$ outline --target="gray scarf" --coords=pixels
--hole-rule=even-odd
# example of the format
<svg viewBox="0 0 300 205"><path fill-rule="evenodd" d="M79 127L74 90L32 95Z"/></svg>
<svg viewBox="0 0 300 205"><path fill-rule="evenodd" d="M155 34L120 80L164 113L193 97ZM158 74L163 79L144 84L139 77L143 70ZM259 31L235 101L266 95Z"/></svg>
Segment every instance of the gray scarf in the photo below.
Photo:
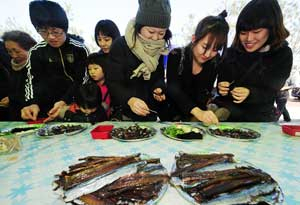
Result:
<svg viewBox="0 0 300 205"><path fill-rule="evenodd" d="M142 37L141 35L136 36L136 40L134 40L134 30L135 20L131 20L128 24L125 33L125 39L127 44L136 57L140 60L143 61L138 67L134 69L133 73L130 78L139 77L143 75L144 80L150 80L151 76L151 73L155 71L157 69L159 57L162 55L166 55L168 54L168 50L166 47L166 42L164 39L160 40L151 40L143 38Z"/></svg>

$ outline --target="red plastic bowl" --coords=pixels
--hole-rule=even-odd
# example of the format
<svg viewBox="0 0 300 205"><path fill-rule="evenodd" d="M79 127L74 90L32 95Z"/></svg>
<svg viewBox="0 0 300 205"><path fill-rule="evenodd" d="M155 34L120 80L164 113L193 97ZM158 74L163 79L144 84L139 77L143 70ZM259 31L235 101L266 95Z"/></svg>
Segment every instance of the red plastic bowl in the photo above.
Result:
<svg viewBox="0 0 300 205"><path fill-rule="evenodd" d="M282 125L282 131L287 134L293 136L300 136L300 125Z"/></svg>
<svg viewBox="0 0 300 205"><path fill-rule="evenodd" d="M91 131L92 138L95 139L111 139L110 133L114 126L112 125L100 125L96 127Z"/></svg>

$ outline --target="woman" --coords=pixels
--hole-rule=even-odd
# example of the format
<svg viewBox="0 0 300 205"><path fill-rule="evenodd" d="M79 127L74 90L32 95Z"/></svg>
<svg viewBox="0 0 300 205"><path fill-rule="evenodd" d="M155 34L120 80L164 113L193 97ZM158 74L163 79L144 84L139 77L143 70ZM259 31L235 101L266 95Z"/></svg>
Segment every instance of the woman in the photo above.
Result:
<svg viewBox="0 0 300 205"><path fill-rule="evenodd" d="M118 28L116 24L112 21L108 19L104 19L106 20L101 20L97 23L95 28L95 32L94 37L95 35L95 40L97 44L100 48L99 54L107 54L109 53L112 42L119 37L120 37L120 33Z"/></svg>
<svg viewBox="0 0 300 205"><path fill-rule="evenodd" d="M21 120L20 111L23 106L24 106L24 102L25 80L27 76L27 70L25 67L28 57L28 53L30 49L36 44L36 41L28 34L22 31L15 30L13 31L5 32L2 37L5 47L8 53L11 57L11 62L10 79L8 99L9 103L9 112L10 120L15 120L13 121Z"/></svg>
<svg viewBox="0 0 300 205"><path fill-rule="evenodd" d="M211 111L207 111L207 106L211 97L211 93L216 79L217 71L217 65L220 56L217 52L222 51L223 54L227 46L227 35L229 30L229 26L225 19L227 15L226 11L224 11L218 16L209 16L200 21L197 26L195 33L192 36L192 42L183 48L176 48L168 55L167 74L167 92L171 102L172 111L172 120L177 120L190 121L193 116L197 121L201 121L206 124L214 124L218 123L218 117Z"/></svg>
<svg viewBox="0 0 300 205"><path fill-rule="evenodd" d="M165 99L164 89L165 91L164 78L163 59L162 55L167 54L167 43L171 36L169 29L171 15L170 17L171 10L169 0L157 0L153 1L139 0L139 9L135 19L130 21L126 29L125 36L116 40L111 48L109 65L106 70L106 79L114 108L115 115L119 120L151 121L157 119L156 111L162 117L159 109L163 109L162 103Z"/></svg>
<svg viewBox="0 0 300 205"><path fill-rule="evenodd" d="M229 121L257 121L268 122L277 120L274 104L276 95L289 77L292 66L292 52L285 39L290 35L283 23L283 16L279 5L276 0L251 0L244 8L239 15L236 26L236 34L231 48L229 48L224 60L220 67L220 73L218 79L218 93L222 96L219 100L219 105L226 107L230 112Z"/></svg>

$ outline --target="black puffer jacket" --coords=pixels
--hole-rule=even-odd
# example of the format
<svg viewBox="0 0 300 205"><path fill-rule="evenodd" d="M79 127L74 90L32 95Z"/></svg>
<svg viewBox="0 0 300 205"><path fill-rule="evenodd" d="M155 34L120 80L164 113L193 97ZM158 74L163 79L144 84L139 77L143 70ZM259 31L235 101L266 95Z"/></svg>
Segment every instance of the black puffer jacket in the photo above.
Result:
<svg viewBox="0 0 300 205"><path fill-rule="evenodd" d="M245 87L250 90L250 94L245 101L239 104L233 103L230 95L226 97L219 97L219 104L222 106L228 107L231 112L230 121L272 121L276 120L274 109L274 103L277 92L283 87L291 71L293 59L292 51L286 42L282 47L265 52L260 52L248 53L229 48L224 61L219 68L220 72L218 78L218 82L225 81L234 82L231 87Z"/></svg>
<svg viewBox="0 0 300 205"><path fill-rule="evenodd" d="M132 53L127 44L124 37L121 37L114 41L110 51L109 65L107 66L106 73L106 81L108 85L109 91L111 95L112 103L114 107L121 107L122 113L133 120L138 121L147 121L156 120L156 116L151 114L145 117L139 116L133 113L127 103L131 97L136 97L144 100L150 109L159 109L158 105L155 101L152 93L155 88L161 88L165 90L164 78L163 57L159 58L159 64L156 71L152 72L150 80L144 80L142 76L137 78L138 77L130 78L133 72L142 62Z"/></svg>
<svg viewBox="0 0 300 205"><path fill-rule="evenodd" d="M52 108L54 103L60 100L64 100L65 102L70 103L74 94L77 85L81 84L85 75L85 61L89 52L87 48L80 42L68 36L65 42L60 48L54 48L47 44L47 42L43 41L34 46L30 51L29 56L30 59L26 66L28 71L25 88L25 100L27 105L34 104L39 104L41 111L41 116L45 116L48 111Z"/></svg>
<svg viewBox="0 0 300 205"><path fill-rule="evenodd" d="M24 101L25 93L25 81L27 76L27 72L26 68L22 68L21 70L17 71L16 71L12 69L10 72L10 76L9 99L10 103L9 107L10 113L10 119L14 121L18 121L21 120L20 111L25 105L25 99Z"/></svg>
<svg viewBox="0 0 300 205"><path fill-rule="evenodd" d="M187 46L182 51L182 48L177 48L171 51L168 57L167 74L167 90L168 96L178 109L177 114L188 116L193 108L196 107L206 110L206 105L211 96L211 94L217 75L217 66L216 60L220 57L217 57L203 64L203 70L199 74L195 75L192 74L193 57L192 56L191 46ZM184 52L184 57L182 58L182 52ZM182 60L182 65L181 64L181 58Z"/></svg>

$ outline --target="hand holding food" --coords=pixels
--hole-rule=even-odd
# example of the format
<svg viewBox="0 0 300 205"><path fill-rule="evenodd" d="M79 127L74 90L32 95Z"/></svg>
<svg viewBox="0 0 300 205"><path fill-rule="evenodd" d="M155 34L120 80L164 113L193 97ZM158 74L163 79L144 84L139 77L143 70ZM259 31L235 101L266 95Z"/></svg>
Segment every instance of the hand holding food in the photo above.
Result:
<svg viewBox="0 0 300 205"><path fill-rule="evenodd" d="M165 100L166 98L166 97L161 88L156 88L155 90L154 88L153 95L154 99L160 102Z"/></svg>
<svg viewBox="0 0 300 205"><path fill-rule="evenodd" d="M196 107L192 109L191 114L196 117L199 121L202 121L205 125L218 124L219 122L217 116L211 111L206 111L199 109L201 108Z"/></svg>
<svg viewBox="0 0 300 205"><path fill-rule="evenodd" d="M67 104L63 101L59 101L55 103L53 108L48 112L48 116L50 116L43 121L45 122L51 121L54 120L58 115L59 117L60 110Z"/></svg>
<svg viewBox="0 0 300 205"><path fill-rule="evenodd" d="M224 96L228 95L230 88L229 89L230 83L227 81L223 81L218 83L218 88L220 95Z"/></svg>
<svg viewBox="0 0 300 205"><path fill-rule="evenodd" d="M38 114L40 110L39 106L36 104L32 104L32 105L25 107L21 110L21 115L22 119L27 120L31 120L35 121L37 118Z"/></svg>
<svg viewBox="0 0 300 205"><path fill-rule="evenodd" d="M231 93L233 98L234 98L233 102L236 103L241 103L249 96L250 92L251 91L247 88L243 87L236 87L231 91L229 92Z"/></svg>
<svg viewBox="0 0 300 205"><path fill-rule="evenodd" d="M133 112L138 115L141 116L145 116L149 114L150 114L149 108L146 103L142 100L138 98L134 97L131 97L128 102L128 104L130 107L132 111Z"/></svg>
<svg viewBox="0 0 300 205"><path fill-rule="evenodd" d="M5 97L1 99L0 102L0 106L7 107L9 106L9 98L7 97Z"/></svg>

